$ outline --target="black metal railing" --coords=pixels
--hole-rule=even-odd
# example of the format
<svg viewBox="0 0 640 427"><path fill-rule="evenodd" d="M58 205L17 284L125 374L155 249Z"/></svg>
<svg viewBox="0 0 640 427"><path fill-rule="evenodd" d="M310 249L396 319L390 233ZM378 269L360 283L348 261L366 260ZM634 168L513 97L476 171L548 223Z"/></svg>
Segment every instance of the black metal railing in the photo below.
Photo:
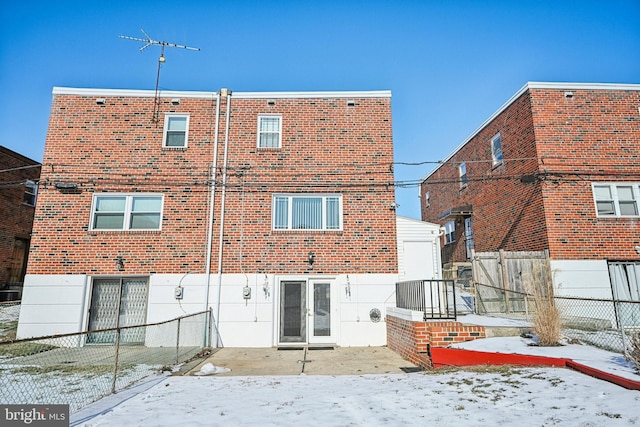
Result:
<svg viewBox="0 0 640 427"><path fill-rule="evenodd" d="M420 311L424 313L424 320L435 319L448 319L456 320L456 306L455 283L453 280L437 280L419 280L400 282L396 283L396 307L416 311Z"/></svg>

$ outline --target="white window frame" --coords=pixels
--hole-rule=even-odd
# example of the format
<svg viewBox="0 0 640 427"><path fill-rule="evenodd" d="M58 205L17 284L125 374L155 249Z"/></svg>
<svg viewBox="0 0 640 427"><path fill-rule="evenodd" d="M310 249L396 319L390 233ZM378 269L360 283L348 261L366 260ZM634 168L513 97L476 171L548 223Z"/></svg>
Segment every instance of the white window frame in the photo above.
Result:
<svg viewBox="0 0 640 427"><path fill-rule="evenodd" d="M257 121L257 148L262 149L278 149L282 147L282 114L259 114ZM261 131L261 124L262 120L268 118L278 118L278 131ZM278 134L277 146L271 147L261 145L261 136L264 134Z"/></svg>
<svg viewBox="0 0 640 427"><path fill-rule="evenodd" d="M460 183L460 188L466 188L467 186L467 175L466 162L463 162L459 164L458 168Z"/></svg>
<svg viewBox="0 0 640 427"><path fill-rule="evenodd" d="M493 164L494 167L503 164L503 156L502 141L501 134L499 131L491 140L491 152ZM496 141L500 141L499 148L499 152L496 148Z"/></svg>
<svg viewBox="0 0 640 427"><path fill-rule="evenodd" d="M183 113L166 113L164 118L163 141L163 148L176 149L187 148L188 144L189 129L190 115ZM170 131L169 129L169 125L172 118L186 118L185 124L184 137L184 144L179 146L173 145L167 145L167 138Z"/></svg>
<svg viewBox="0 0 640 427"><path fill-rule="evenodd" d="M38 189L38 184L31 180L26 180L25 185L25 190L23 198L23 204L34 207L36 205Z"/></svg>
<svg viewBox="0 0 640 427"><path fill-rule="evenodd" d="M296 193L294 194L272 194L272 230L277 231L298 231L302 232L313 231L343 231L343 195L338 193L318 194L302 194ZM314 198L318 198L322 199L322 211L321 228L294 228L292 224L293 222L293 205L292 200L295 198L305 198L309 199ZM338 199L338 228L328 228L327 223L327 199ZM287 199L287 223L286 227L276 227L277 215L277 199Z"/></svg>
<svg viewBox="0 0 640 427"><path fill-rule="evenodd" d="M94 193L92 201L90 224L90 230L95 231L140 231L161 230L162 228L163 213L164 207L164 195L161 193ZM120 228L96 228L96 210L99 198L122 198L125 197L125 207L122 212L123 216L123 226ZM133 209L133 201L137 198L144 198L146 197L154 197L160 199L160 208L159 212L154 211L142 212L136 212L139 213L151 213L159 215L159 223L157 228L131 228ZM113 211L118 213L121 211Z"/></svg>
<svg viewBox="0 0 640 427"><path fill-rule="evenodd" d="M453 220L446 222L444 226L445 232L445 245L448 244L454 243L456 241L455 237L455 233L456 229L454 220Z"/></svg>
<svg viewBox="0 0 640 427"><path fill-rule="evenodd" d="M636 218L640 217L640 183L628 182L592 182L592 194L597 217L604 218L620 217L623 218ZM624 203L633 204L635 207L636 215L621 214L620 202ZM611 194L611 199L598 198L596 195L596 187L608 187ZM633 199L622 199L621 201L618 191L619 187L631 187L632 195ZM613 213L601 213L598 207L598 202L607 203L611 203L613 208Z"/></svg>

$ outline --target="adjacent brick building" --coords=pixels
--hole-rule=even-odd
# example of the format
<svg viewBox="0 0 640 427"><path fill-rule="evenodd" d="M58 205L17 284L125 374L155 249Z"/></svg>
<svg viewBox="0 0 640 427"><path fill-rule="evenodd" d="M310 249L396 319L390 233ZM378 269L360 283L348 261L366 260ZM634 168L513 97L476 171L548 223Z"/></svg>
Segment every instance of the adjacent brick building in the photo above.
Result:
<svg viewBox="0 0 640 427"><path fill-rule="evenodd" d="M548 83L528 83L487 120L440 165L424 179L421 188L422 220L440 223L446 230L443 263L461 262L469 259L472 247L476 252L499 251L548 251L557 292L572 295L611 298L612 294L621 299L640 299L640 85Z"/></svg>
<svg viewBox="0 0 640 427"><path fill-rule="evenodd" d="M393 177L389 167L393 160L391 95L389 91L367 92L164 92L156 99L151 91L54 88L52 106L18 336L31 336L108 327L124 322L130 324L163 320L213 307L222 342L229 346L266 346L308 343L351 345L385 344L385 326L369 318L370 309L384 310L398 275Z"/></svg>
<svg viewBox="0 0 640 427"><path fill-rule="evenodd" d="M40 163L0 145L0 301L19 299L22 291L22 285L26 269L40 173Z"/></svg>

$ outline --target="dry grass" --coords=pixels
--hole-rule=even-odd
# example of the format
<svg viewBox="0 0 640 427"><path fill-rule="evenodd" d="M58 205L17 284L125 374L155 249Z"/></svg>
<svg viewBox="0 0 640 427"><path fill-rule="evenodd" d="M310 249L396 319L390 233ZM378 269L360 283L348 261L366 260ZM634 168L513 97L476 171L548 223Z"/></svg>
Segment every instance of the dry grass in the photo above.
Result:
<svg viewBox="0 0 640 427"><path fill-rule="evenodd" d="M558 346L561 336L561 329L562 325L560 312L555 304L553 296L553 287L551 273L548 263L545 268L534 268L528 281L525 285L529 294L533 296L533 309L532 318L534 325L534 332L538 338L538 342L540 346Z"/></svg>
<svg viewBox="0 0 640 427"><path fill-rule="evenodd" d="M636 332L636 333L631 335L631 350L629 354L630 358L635 364L636 370L640 372L640 332Z"/></svg>

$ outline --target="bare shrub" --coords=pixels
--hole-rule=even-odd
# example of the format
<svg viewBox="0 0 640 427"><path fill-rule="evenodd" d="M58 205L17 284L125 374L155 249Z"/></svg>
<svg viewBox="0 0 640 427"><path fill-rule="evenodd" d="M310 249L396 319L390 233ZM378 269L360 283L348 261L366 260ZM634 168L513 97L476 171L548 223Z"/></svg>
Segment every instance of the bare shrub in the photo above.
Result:
<svg viewBox="0 0 640 427"><path fill-rule="evenodd" d="M561 318L560 313L554 301L553 287L551 273L548 262L545 267L534 266L528 281L524 283L528 294L532 296L533 308L532 318L534 325L534 333L537 335L540 346L558 346L561 336Z"/></svg>

